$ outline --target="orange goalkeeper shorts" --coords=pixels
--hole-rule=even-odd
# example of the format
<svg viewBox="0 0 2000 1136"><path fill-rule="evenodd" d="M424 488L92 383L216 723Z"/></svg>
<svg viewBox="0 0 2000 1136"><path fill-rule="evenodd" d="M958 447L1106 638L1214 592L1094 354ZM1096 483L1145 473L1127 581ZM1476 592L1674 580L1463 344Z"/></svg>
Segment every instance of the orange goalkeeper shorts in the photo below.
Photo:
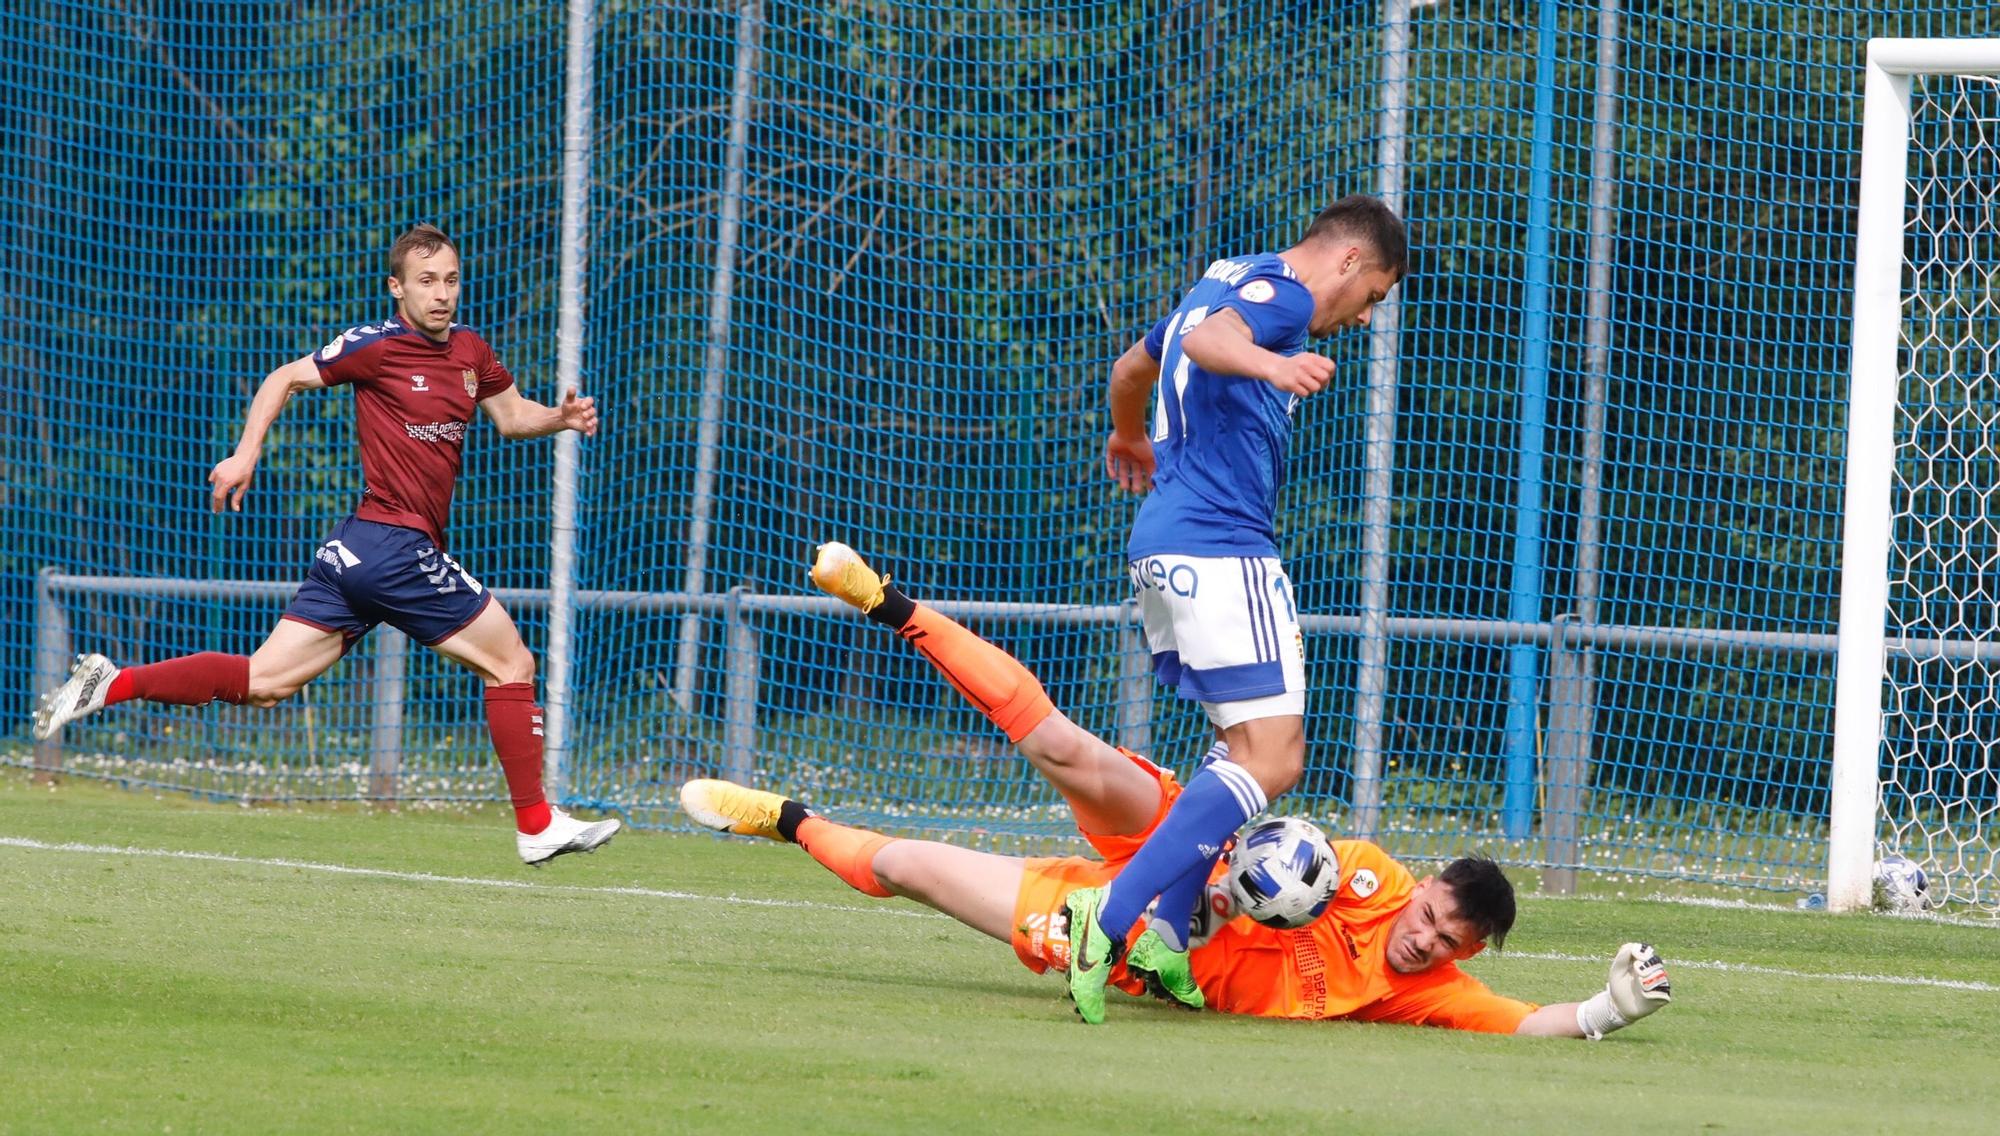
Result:
<svg viewBox="0 0 2000 1136"><path fill-rule="evenodd" d="M1157 778L1161 796L1153 816L1139 833L1107 835L1078 831L1105 858L1065 857L1030 858L1025 863L1013 913L1011 944L1021 963L1036 973L1068 969L1070 956L1064 904L1071 890L1108 884L1160 824L1182 788L1171 773L1142 756L1120 747L1119 752Z"/></svg>

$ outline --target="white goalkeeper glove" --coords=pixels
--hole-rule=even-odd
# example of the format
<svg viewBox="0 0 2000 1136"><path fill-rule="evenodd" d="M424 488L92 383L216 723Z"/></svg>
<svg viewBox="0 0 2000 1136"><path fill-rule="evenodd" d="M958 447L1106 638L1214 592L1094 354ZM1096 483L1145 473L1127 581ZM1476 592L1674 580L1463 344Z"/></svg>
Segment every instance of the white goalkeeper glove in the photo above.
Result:
<svg viewBox="0 0 2000 1136"><path fill-rule="evenodd" d="M1587 1039L1597 1040L1656 1011L1671 1001L1671 984L1664 964L1652 946L1635 942L1622 945L1611 963L1607 988L1577 1006L1577 1026Z"/></svg>

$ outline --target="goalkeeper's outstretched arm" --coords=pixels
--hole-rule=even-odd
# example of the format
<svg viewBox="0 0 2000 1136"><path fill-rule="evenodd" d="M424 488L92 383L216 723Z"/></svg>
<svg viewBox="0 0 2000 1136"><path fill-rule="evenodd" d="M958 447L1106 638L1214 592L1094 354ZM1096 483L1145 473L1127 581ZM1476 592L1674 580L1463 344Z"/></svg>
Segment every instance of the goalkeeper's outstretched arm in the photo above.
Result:
<svg viewBox="0 0 2000 1136"><path fill-rule="evenodd" d="M1644 943L1625 943L1613 958L1606 988L1586 1001L1545 1005L1525 1018L1515 1030L1520 1035L1599 1039L1659 1010L1671 1001L1671 987L1666 968L1654 948Z"/></svg>

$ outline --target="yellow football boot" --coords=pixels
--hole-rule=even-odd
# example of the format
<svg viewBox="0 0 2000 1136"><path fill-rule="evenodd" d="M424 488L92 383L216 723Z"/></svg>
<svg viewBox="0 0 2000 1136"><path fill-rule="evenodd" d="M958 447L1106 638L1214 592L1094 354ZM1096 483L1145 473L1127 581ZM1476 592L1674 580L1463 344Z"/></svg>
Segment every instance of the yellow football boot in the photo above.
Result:
<svg viewBox="0 0 2000 1136"><path fill-rule="evenodd" d="M816 558L810 573L813 583L822 590L861 610L865 614L871 612L883 602L888 577L877 574L850 546L837 542L828 542L818 546Z"/></svg>
<svg viewBox="0 0 2000 1136"><path fill-rule="evenodd" d="M778 794L750 788L721 779L698 779L684 783L679 792L680 806L696 822L713 830L783 842L779 827L780 815L787 798Z"/></svg>

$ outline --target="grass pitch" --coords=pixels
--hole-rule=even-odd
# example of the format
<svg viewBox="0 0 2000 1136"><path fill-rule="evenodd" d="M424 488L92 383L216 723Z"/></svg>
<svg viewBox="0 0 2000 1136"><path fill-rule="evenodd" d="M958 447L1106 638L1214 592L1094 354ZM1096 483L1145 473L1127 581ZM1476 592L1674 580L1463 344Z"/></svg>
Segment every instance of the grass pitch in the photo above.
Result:
<svg viewBox="0 0 2000 1136"><path fill-rule="evenodd" d="M52 790L0 769L0 1132L458 1132L503 1130L898 1132L1242 1131L1626 1133L1983 1131L1991 1122L1992 1017L2000 1007L2000 930L1943 923L1650 902L1526 900L1508 951L1468 966L1498 990L1534 1000L1569 1000L1599 989L1610 952L1628 937L1655 941L1673 969L1676 1003L1658 1016L1601 1044L1488 1037L1406 1027L1243 1020L1117 1000L1105 1029L1078 1026L1053 981L1021 970L1006 948L908 904L859 898L793 848L628 832L603 853L531 872L515 860L503 810L455 814L223 807L69 781Z"/></svg>

